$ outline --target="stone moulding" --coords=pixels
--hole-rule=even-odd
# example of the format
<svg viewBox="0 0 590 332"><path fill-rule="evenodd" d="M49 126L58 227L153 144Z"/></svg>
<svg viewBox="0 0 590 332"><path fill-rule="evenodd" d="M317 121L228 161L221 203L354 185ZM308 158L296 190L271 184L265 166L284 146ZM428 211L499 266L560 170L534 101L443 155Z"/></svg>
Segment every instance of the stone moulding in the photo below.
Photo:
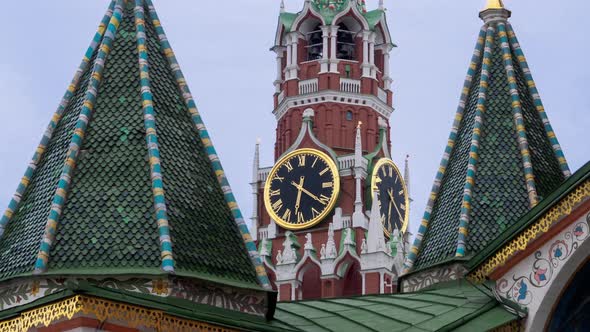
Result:
<svg viewBox="0 0 590 332"><path fill-rule="evenodd" d="M118 279L112 278L99 280L95 279L56 278L52 279L45 278L16 282L0 289L0 311L18 307L28 304L47 296L69 289L75 289L82 284L87 283L98 288L150 295L157 297L186 300L196 304L203 304L244 313L261 316L265 315L266 295L258 291L238 290L231 287L196 281L183 278L156 278L152 279L144 278Z"/></svg>
<svg viewBox="0 0 590 332"><path fill-rule="evenodd" d="M125 304L88 296L82 296L78 295L61 301L37 308L23 313L15 319L0 322L0 331L4 332L15 331L26 331L32 328L43 326L48 327L53 323L63 319L71 320L76 315L92 315L100 321L112 320L125 322L131 328L143 327L160 331L210 331L227 332L236 330L229 329L200 322L179 318L165 313L160 310L152 310L137 306Z"/></svg>
<svg viewBox="0 0 590 332"><path fill-rule="evenodd" d="M572 192L565 198L552 208L542 217L519 234L471 273L467 277L472 281L478 283L484 282L486 278L499 267L504 265L519 252L526 250L531 243L541 235L549 231L551 227L568 215L582 202L590 199L590 181L586 181Z"/></svg>
<svg viewBox="0 0 590 332"><path fill-rule="evenodd" d="M461 264L455 264L438 267L421 272L404 279L402 283L402 293L415 292L438 283L457 280L462 278L467 271L465 269Z"/></svg>

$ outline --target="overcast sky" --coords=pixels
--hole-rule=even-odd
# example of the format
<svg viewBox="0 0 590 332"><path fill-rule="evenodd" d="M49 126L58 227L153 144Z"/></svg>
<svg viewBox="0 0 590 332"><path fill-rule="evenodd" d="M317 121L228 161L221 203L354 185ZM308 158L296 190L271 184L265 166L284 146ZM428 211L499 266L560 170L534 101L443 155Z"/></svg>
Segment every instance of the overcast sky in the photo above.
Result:
<svg viewBox="0 0 590 332"><path fill-rule="evenodd" d="M252 210L250 182L253 151L257 137L262 139L261 154L262 166L270 166L273 162L275 120L272 114L275 71L275 57L268 49L273 46L279 8L279 0L236 0L230 1L154 0L157 10L214 142L244 215L250 217ZM393 159L402 167L405 153L411 154L411 188L413 199L411 229L415 234L446 143L467 69L482 22L477 16L485 0L385 0L391 32L397 47L391 59L395 111L391 118ZM84 54L110 1L105 0L13 1L0 0L3 10L3 41L0 52L0 211L6 207L47 125ZM587 19L590 8L589 0L505 0L506 6L513 11L512 23L526 55L549 116L571 167L575 171L590 159L590 94L589 43ZM286 0L287 10L295 12L302 8L304 0ZM367 0L369 9L376 8L378 0Z"/></svg>

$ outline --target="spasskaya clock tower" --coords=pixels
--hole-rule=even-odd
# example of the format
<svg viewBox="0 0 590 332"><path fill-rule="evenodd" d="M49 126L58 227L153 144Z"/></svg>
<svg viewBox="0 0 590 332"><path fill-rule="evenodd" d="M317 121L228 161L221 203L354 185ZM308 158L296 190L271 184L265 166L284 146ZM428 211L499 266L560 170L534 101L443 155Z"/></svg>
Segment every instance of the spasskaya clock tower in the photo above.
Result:
<svg viewBox="0 0 590 332"><path fill-rule="evenodd" d="M287 13L282 2L274 48L277 62L273 113L277 118L276 141L274 149L275 163L272 167L259 167L259 144L256 145L252 184L254 203L251 232L258 244L260 254L274 287L278 290L280 301L395 292L397 280L407 250L409 203L407 181L390 158L389 119L393 111L390 71L390 52L393 48L382 0L377 9L368 11L363 0L307 0L299 13Z"/></svg>

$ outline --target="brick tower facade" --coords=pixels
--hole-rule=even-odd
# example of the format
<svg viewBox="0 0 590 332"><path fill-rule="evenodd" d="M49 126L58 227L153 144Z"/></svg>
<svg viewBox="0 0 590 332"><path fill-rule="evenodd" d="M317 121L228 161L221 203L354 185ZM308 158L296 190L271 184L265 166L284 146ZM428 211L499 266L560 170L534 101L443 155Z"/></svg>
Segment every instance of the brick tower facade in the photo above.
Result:
<svg viewBox="0 0 590 332"><path fill-rule="evenodd" d="M367 11L363 1L318 1L305 1L303 9L298 13L286 13L282 3L274 48L277 61L277 76L275 82L274 111L277 121L274 155L276 162L286 155L304 148L318 150L329 156L337 167L340 186L337 202L327 216L314 225L295 230L285 228L269 216L264 190L273 167L259 167L259 145L256 145L252 184L254 204L251 228L269 276L279 295L280 301L395 292L398 273L406 250L407 233L400 229L388 234L384 231L377 201L373 199L371 187L372 170L379 159L390 158L389 118L393 111L391 86L392 80L389 73L390 51L395 47L391 39L382 2L377 10Z"/></svg>

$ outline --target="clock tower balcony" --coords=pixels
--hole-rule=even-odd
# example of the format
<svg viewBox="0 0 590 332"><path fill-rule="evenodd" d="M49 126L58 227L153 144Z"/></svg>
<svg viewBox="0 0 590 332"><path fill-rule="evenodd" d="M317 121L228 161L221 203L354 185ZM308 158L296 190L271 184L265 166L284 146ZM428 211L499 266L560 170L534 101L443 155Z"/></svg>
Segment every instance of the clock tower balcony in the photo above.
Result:
<svg viewBox="0 0 590 332"><path fill-rule="evenodd" d="M378 68L374 68L376 73L375 78L363 76L362 69L362 65L358 61L350 60L338 60L337 66L338 72L321 72L321 60L314 60L301 63L297 69L298 75L291 79L278 83L279 88L275 96L274 104L275 106L275 113L287 99L305 98L322 91L327 91L340 92L348 94L374 96L384 104L383 106L392 108L393 94L389 87L391 82Z"/></svg>

